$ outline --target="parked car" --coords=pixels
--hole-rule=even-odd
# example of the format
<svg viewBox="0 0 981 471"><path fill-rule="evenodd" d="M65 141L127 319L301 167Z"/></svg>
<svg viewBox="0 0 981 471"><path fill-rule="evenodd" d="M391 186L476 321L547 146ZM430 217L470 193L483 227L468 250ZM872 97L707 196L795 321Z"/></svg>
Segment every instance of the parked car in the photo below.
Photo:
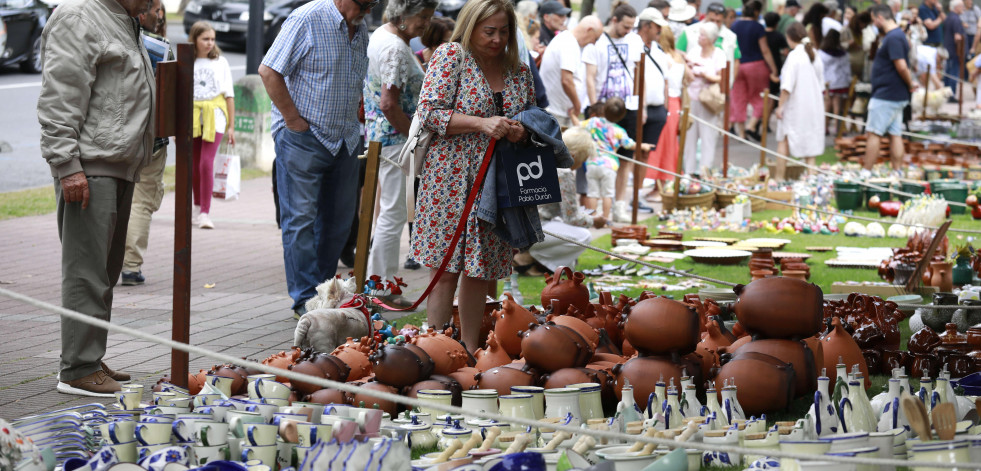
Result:
<svg viewBox="0 0 981 471"><path fill-rule="evenodd" d="M23 71L31 73L40 73L42 68L41 59L41 33L50 14L50 8L38 0L0 0L0 29L6 32L0 35L0 67L19 64Z"/></svg>
<svg viewBox="0 0 981 471"><path fill-rule="evenodd" d="M189 33L191 26L198 21L205 21L211 24L215 31L217 41L245 47L250 13L248 0L191 0L185 8L183 24L185 32ZM311 0L283 0L279 1L267 1L263 18L264 30L264 46L268 48L278 34L283 23L289 14L295 9L309 2Z"/></svg>

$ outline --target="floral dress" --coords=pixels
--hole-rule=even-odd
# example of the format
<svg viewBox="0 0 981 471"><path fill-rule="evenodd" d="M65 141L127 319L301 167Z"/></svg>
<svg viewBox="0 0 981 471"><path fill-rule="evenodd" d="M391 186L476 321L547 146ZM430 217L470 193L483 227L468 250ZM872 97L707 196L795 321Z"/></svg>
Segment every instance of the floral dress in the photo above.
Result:
<svg viewBox="0 0 981 471"><path fill-rule="evenodd" d="M423 83L417 110L425 128L435 133L421 174L412 237L412 252L414 260L431 268L438 268L450 247L450 243L466 203L467 194L473 187L489 142L490 137L478 132L445 136L453 112L482 117L498 115L493 92L476 62L458 43L446 43L437 48L432 57ZM478 221L476 212L471 209L464 231L447 267L447 271L487 280L500 279L510 275L512 247L485 222ZM535 104L533 77L526 65L521 65L518 73L505 73L500 115L511 117Z"/></svg>

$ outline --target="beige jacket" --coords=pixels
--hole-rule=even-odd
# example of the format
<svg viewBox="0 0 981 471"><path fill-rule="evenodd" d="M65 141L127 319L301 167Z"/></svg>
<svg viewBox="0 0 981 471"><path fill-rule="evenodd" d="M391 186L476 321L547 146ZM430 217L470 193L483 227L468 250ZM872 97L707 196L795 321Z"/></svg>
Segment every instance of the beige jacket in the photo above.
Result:
<svg viewBox="0 0 981 471"><path fill-rule="evenodd" d="M137 182L140 169L148 162L152 153L155 85L152 67L141 37L137 20L131 17L116 0L68 0L58 6L44 29L42 59L43 69L41 93L38 103L38 118L41 125L41 154L48 162L54 177L61 178L82 171L88 176L107 176Z"/></svg>

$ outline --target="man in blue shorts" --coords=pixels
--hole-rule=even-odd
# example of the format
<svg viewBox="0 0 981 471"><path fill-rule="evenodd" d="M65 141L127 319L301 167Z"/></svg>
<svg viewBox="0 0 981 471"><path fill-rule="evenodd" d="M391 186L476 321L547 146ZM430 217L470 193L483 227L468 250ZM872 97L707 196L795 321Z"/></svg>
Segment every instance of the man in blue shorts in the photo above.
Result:
<svg viewBox="0 0 981 471"><path fill-rule="evenodd" d="M910 100L910 95L919 85L914 81L905 59L909 56L910 46L902 29L898 27L890 7L885 4L878 4L871 8L874 25L885 33L875 56L872 69L872 96L868 105L868 115L866 124L867 140L864 168L871 169L876 163L880 148L880 139L888 133L890 137L890 149L892 167L895 171L900 168L904 154L902 138L903 110Z"/></svg>

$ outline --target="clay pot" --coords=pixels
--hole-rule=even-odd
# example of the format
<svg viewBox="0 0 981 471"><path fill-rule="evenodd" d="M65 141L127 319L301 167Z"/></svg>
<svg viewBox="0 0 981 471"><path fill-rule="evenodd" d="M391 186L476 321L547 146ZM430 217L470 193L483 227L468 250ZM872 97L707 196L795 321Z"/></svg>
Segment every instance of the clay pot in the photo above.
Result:
<svg viewBox="0 0 981 471"><path fill-rule="evenodd" d="M470 367L464 367L448 375L447 376L458 382L463 390L468 390L475 389L478 381L473 377L479 372L476 368Z"/></svg>
<svg viewBox="0 0 981 471"><path fill-rule="evenodd" d="M574 330L587 342L594 352L599 342L599 335L595 329L587 323L580 319L567 315L553 315L548 318L549 321L553 322L557 325L565 326Z"/></svg>
<svg viewBox="0 0 981 471"><path fill-rule="evenodd" d="M517 357L521 351L521 338L518 333L528 329L529 324L537 324L537 321L533 314L515 302L510 294L506 293L506 299L503 300L501 309L492 313L495 317L495 326L494 331L500 345L510 357Z"/></svg>
<svg viewBox="0 0 981 471"><path fill-rule="evenodd" d="M912 355L912 360L910 368L911 375L916 378L927 377L935 378L940 369L940 362L936 355L929 353L916 353Z"/></svg>
<svg viewBox="0 0 981 471"><path fill-rule="evenodd" d="M790 364L795 372L794 381L794 397L811 396L817 387L816 379L820 370L816 369L814 354L804 341L769 339L763 339L750 342L733 352L734 358L743 353L753 352L762 354L779 359L781 362ZM735 384L741 389L744 383L738 382Z"/></svg>
<svg viewBox="0 0 981 471"><path fill-rule="evenodd" d="M425 352L411 344L398 345L386 344L377 350L370 358L372 362L376 380L387 385L401 388L411 385L428 378L434 368L434 362Z"/></svg>
<svg viewBox="0 0 981 471"><path fill-rule="evenodd" d="M451 377L442 375L433 375L430 379L419 382L404 390L404 395L409 397L416 398L419 390L445 390L452 392L452 404L456 406L460 406L462 399L462 385Z"/></svg>
<svg viewBox="0 0 981 471"><path fill-rule="evenodd" d="M542 375L539 382L541 386L547 389L567 387L567 385L581 383L599 383L600 381L597 375L597 371L586 368L565 368L553 372Z"/></svg>
<svg viewBox="0 0 981 471"><path fill-rule="evenodd" d="M372 367L366 351L371 351L367 346L358 346L350 343L346 343L336 348L331 354L345 364L350 370L348 381L354 381L368 376L372 374Z"/></svg>
<svg viewBox="0 0 981 471"><path fill-rule="evenodd" d="M703 335L701 340L696 347L696 351L702 358L702 374L708 377L713 364L721 362L719 350L721 348L727 347L731 345L730 339L721 333L720 326L721 321L716 316L708 321L706 332Z"/></svg>
<svg viewBox="0 0 981 471"><path fill-rule="evenodd" d="M378 398L370 395L371 391L381 391L393 394L398 394L398 388L375 381L374 381L363 384L360 388L358 393L353 395L348 393L349 402L348 403L357 407L376 408L389 413L393 418L398 412L398 404L394 402Z"/></svg>
<svg viewBox="0 0 981 471"><path fill-rule="evenodd" d="M922 354L929 353L942 342L938 334L930 328L925 326L911 336L908 342L907 349L911 354Z"/></svg>
<svg viewBox="0 0 981 471"><path fill-rule="evenodd" d="M685 355L694 351L699 340L699 320L694 309L682 303L662 297L644 299L630 309L623 328L625 337L632 347L645 356L674 354Z"/></svg>
<svg viewBox="0 0 981 471"><path fill-rule="evenodd" d="M974 359L966 354L960 353L955 353L947 357L946 365L953 378L960 378L974 373L977 369L976 363Z"/></svg>
<svg viewBox="0 0 981 471"><path fill-rule="evenodd" d="M485 346L484 341L488 333L494 329L495 319L492 312L501 308L501 302L489 298L485 305L485 310L484 314L481 318L482 320L478 338L480 344L474 348L482 348ZM451 319L452 328L458 333L460 330L460 325L458 300L454 300L453 309ZM443 333L449 334L448 331Z"/></svg>
<svg viewBox="0 0 981 471"><path fill-rule="evenodd" d="M733 356L720 370L716 380L717 384L722 384L725 379L733 379L737 387L737 398L746 415L760 415L785 409L795 397L795 371L792 365L772 356L756 352L743 351Z"/></svg>
<svg viewBox="0 0 981 471"><path fill-rule="evenodd" d="M446 335L431 331L417 335L411 339L411 343L425 351L431 357L435 364L434 373L444 375L448 374L462 367L466 366L469 357L465 348L461 343Z"/></svg>
<svg viewBox="0 0 981 471"><path fill-rule="evenodd" d="M752 281L754 281L768 277L774 274L772 270L766 269L761 269L757 270L751 270Z"/></svg>
<svg viewBox="0 0 981 471"><path fill-rule="evenodd" d="M891 375L892 370L898 368L903 368L904 372L908 374L907 364L908 362L907 356L908 356L907 352L903 351L885 349L881 351L882 355L882 374L887 374Z"/></svg>
<svg viewBox="0 0 981 471"><path fill-rule="evenodd" d="M231 390L232 395L236 395L243 394L246 390L247 385L246 378L247 375L243 368L232 365L220 365L211 370L210 374L233 379ZM263 364L288 369L290 362L287 352L280 352L268 358L262 362ZM277 376L277 381L284 382L290 381L287 378Z"/></svg>
<svg viewBox="0 0 981 471"><path fill-rule="evenodd" d="M588 289L583 283L585 276L579 272L574 272L570 267L558 267L553 274L546 276L546 286L542 289L541 304L545 309L551 308L551 312L556 315L565 314L568 306L573 305L583 312L590 313L592 308L589 302L589 294ZM553 306L553 300L557 299L558 303Z"/></svg>
<svg viewBox="0 0 981 471"><path fill-rule="evenodd" d="M493 389L497 390L499 395L506 395L511 394L511 387L516 386L534 386L537 378L534 372L528 367L522 369L505 366L499 366L477 374L474 376L479 389Z"/></svg>
<svg viewBox="0 0 981 471"><path fill-rule="evenodd" d="M821 337L824 359L824 364L827 368L827 375L833 384L837 380L836 371L830 368L831 365L837 365L840 359L851 371L852 365L858 364L865 379L865 388L871 387L871 382L867 364L859 346L842 326L840 318L834 316L831 321L829 331Z"/></svg>
<svg viewBox="0 0 981 471"><path fill-rule="evenodd" d="M953 288L952 275L953 264L946 262L933 262L930 264L932 273L931 278L930 285L938 288L940 292L951 292Z"/></svg>
<svg viewBox="0 0 981 471"><path fill-rule="evenodd" d="M673 379L675 385L681 385L681 379L684 375L685 364L672 362L670 357L660 356L635 357L614 370L615 377L614 390L618 399L622 399L622 390L626 381L632 386L635 402L639 405L646 405L649 395L654 392L657 381L663 381L666 385Z"/></svg>
<svg viewBox="0 0 981 471"><path fill-rule="evenodd" d="M957 324L953 323L947 323L945 326L945 331L939 335L942 344L946 345L961 344L966 344L967 340L967 334L960 334L957 329Z"/></svg>
<svg viewBox="0 0 981 471"><path fill-rule="evenodd" d="M873 349L863 349L862 352L866 362L867 367L871 374L887 374L888 372L882 370L882 354L879 350Z"/></svg>
<svg viewBox="0 0 981 471"><path fill-rule="evenodd" d="M972 327L967 330L967 338L966 340L972 349L977 350L981 349L981 325L977 325Z"/></svg>
<svg viewBox="0 0 981 471"><path fill-rule="evenodd" d="M807 271L801 270L783 270L782 274L784 277L796 279L802 281L807 281Z"/></svg>
<svg viewBox="0 0 981 471"><path fill-rule="evenodd" d="M321 389L303 398L303 402L310 402L322 404L347 404L347 398L344 392L333 389Z"/></svg>
<svg viewBox="0 0 981 471"><path fill-rule="evenodd" d="M500 345L493 331L488 334L485 348L476 352L475 356L477 360L475 368L480 371L485 371L495 367L510 363L512 359L507 354Z"/></svg>
<svg viewBox="0 0 981 471"><path fill-rule="evenodd" d="M195 374L188 373L188 390L191 395L199 394L206 380L207 370L201 369L200 368L199 373Z"/></svg>
<svg viewBox="0 0 981 471"><path fill-rule="evenodd" d="M767 338L794 339L801 339L815 335L820 331L823 317L823 293L820 287L802 280L784 277L772 277L754 281L747 285L738 285L733 289L739 297L733 307L739 322L749 333Z"/></svg>
<svg viewBox="0 0 981 471"><path fill-rule="evenodd" d="M819 373L823 371L826 366L824 362L824 352L823 345L818 336L813 336L805 339L803 341L811 351L813 355L815 364L815 371Z"/></svg>
<svg viewBox="0 0 981 471"><path fill-rule="evenodd" d="M294 372L308 375L324 379L326 376L325 372L316 364L312 361L308 360L302 360L292 366L291 364L289 369ZM303 395L310 395L322 388L318 385L301 381L293 380L291 383L293 389Z"/></svg>
<svg viewBox="0 0 981 471"><path fill-rule="evenodd" d="M872 348L877 346L885 340L885 336L874 323L869 323L858 328L852 335L859 347L863 349Z"/></svg>
<svg viewBox="0 0 981 471"><path fill-rule="evenodd" d="M573 329L550 322L540 325L533 325L524 334L521 343L521 356L528 364L542 372L552 372L563 368L580 367L585 365L593 355L593 351L585 340Z"/></svg>

